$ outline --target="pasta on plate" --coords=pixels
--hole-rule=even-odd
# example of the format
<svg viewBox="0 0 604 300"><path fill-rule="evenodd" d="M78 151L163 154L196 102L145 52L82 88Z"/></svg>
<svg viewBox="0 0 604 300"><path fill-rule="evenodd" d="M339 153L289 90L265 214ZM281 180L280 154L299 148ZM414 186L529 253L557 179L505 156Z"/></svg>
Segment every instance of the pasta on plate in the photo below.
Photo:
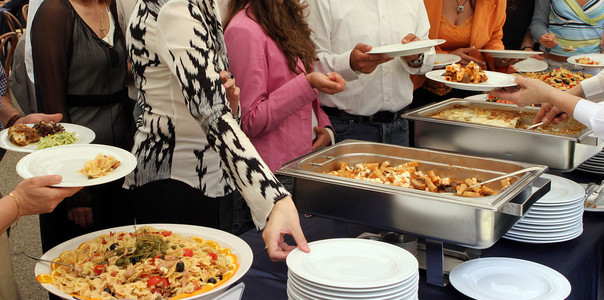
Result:
<svg viewBox="0 0 604 300"><path fill-rule="evenodd" d="M198 237L187 237L172 232L145 226L133 232L113 232L99 236L92 240L84 243L74 250L63 252L55 261L70 264L88 276L97 275L101 277L92 279L80 277L73 269L57 264L51 264L52 274L41 274L37 278L40 283L51 283L65 293L85 299L110 299L119 298L156 300L161 299L180 299L209 291L225 282L235 274L239 266L237 258L229 248L222 248L218 243Z"/></svg>
<svg viewBox="0 0 604 300"><path fill-rule="evenodd" d="M120 163L115 157L108 155L98 154L95 159L87 161L84 166L79 172L83 174L88 176L89 179L99 178L105 176L118 167L119 167Z"/></svg>

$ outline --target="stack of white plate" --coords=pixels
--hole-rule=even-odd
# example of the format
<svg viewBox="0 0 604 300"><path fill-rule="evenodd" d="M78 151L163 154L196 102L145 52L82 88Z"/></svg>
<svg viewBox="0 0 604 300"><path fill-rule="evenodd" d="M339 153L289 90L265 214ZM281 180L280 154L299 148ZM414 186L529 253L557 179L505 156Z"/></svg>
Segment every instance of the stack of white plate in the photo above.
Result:
<svg viewBox="0 0 604 300"><path fill-rule="evenodd" d="M583 171L596 174L604 174L604 151L601 151L591 158L586 161L582 164L577 167L577 169Z"/></svg>
<svg viewBox="0 0 604 300"><path fill-rule="evenodd" d="M296 249L289 254L286 261L289 269L287 287L288 298L304 300L311 299L418 299L419 276L417 259L409 252L399 247L384 242L361 239L328 239L309 243L311 251L306 253Z"/></svg>
<svg viewBox="0 0 604 300"><path fill-rule="evenodd" d="M567 241L580 236L583 231L582 215L583 217L585 191L580 185L573 181L554 175L544 174L541 176L551 180L551 190L534 204L530 209L503 237L507 239L529 243L551 243Z"/></svg>

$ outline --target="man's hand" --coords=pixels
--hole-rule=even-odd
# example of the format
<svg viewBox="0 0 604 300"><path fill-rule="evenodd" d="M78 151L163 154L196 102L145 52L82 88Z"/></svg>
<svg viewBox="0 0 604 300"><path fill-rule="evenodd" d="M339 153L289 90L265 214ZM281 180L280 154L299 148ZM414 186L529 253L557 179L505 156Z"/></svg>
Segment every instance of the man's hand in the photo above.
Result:
<svg viewBox="0 0 604 300"><path fill-rule="evenodd" d="M372 72L376 69L378 65L389 61L393 59L392 57L389 57L385 54L367 54L366 52L371 51L372 47L365 44L360 43L355 46L350 55L350 65L352 70L363 73L368 74Z"/></svg>
<svg viewBox="0 0 604 300"><path fill-rule="evenodd" d="M35 114L30 114L19 119L14 123L17 124L24 124L37 123L42 121L47 122L60 122L63 117L61 113L52 114L34 113Z"/></svg>
<svg viewBox="0 0 604 300"><path fill-rule="evenodd" d="M411 33L408 33L401 41L402 44L406 44L411 42L420 41L420 40L418 37ZM401 57L404 61L409 62L416 59L420 56L420 54L417 54L413 55L405 56Z"/></svg>
<svg viewBox="0 0 604 300"><path fill-rule="evenodd" d="M557 37L552 33L544 33L539 39L540 44L548 48L552 48L558 45Z"/></svg>
<svg viewBox="0 0 604 300"><path fill-rule="evenodd" d="M569 115L557 107L552 105L548 103L543 103L541 107L537 114L534 122L537 123L543 121L543 124L546 125L550 123L554 124L558 124L560 122L568 119Z"/></svg>

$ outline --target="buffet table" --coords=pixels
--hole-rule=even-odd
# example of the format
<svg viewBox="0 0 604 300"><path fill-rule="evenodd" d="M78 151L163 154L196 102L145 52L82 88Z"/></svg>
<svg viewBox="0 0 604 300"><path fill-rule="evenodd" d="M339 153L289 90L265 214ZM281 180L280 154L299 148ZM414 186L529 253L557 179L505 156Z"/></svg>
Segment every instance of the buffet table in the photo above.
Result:
<svg viewBox="0 0 604 300"><path fill-rule="evenodd" d="M530 244L501 239L490 248L482 250L481 257L507 257L523 259L536 262L550 267L563 274L570 282L572 286L572 291L568 299L598 299L598 290L601 295L604 290L603 284L604 274L603 260L604 246L604 215L600 213L585 213L584 218L584 232L580 237L566 242L550 244ZM269 259L260 233L252 230L240 236L250 245L254 253L254 261L251 268L241 281L245 283L245 291L242 299L287 299L286 291L287 267L285 263L273 263ZM359 225L345 224L341 222L315 216L305 218L301 216L301 225L309 242L328 238L347 237L356 236L367 229ZM424 270L420 274L419 299L468 299L451 286L441 287L427 285Z"/></svg>

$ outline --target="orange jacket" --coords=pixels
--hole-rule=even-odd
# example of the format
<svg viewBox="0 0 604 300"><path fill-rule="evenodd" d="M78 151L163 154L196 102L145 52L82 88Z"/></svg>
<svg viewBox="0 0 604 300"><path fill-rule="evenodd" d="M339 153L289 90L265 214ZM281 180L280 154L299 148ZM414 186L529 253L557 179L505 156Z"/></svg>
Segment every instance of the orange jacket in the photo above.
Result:
<svg viewBox="0 0 604 300"><path fill-rule="evenodd" d="M502 41L503 33L503 27L506 17L506 0L476 0L476 4L472 24L472 29L470 37L470 47L475 45L476 51L470 52L470 55L482 60L485 58L491 68L493 68L493 59L487 55L483 56L479 49L505 49ZM431 26L429 35L430 39L438 39L443 0L424 0ZM443 53L439 46L435 48L437 52Z"/></svg>

